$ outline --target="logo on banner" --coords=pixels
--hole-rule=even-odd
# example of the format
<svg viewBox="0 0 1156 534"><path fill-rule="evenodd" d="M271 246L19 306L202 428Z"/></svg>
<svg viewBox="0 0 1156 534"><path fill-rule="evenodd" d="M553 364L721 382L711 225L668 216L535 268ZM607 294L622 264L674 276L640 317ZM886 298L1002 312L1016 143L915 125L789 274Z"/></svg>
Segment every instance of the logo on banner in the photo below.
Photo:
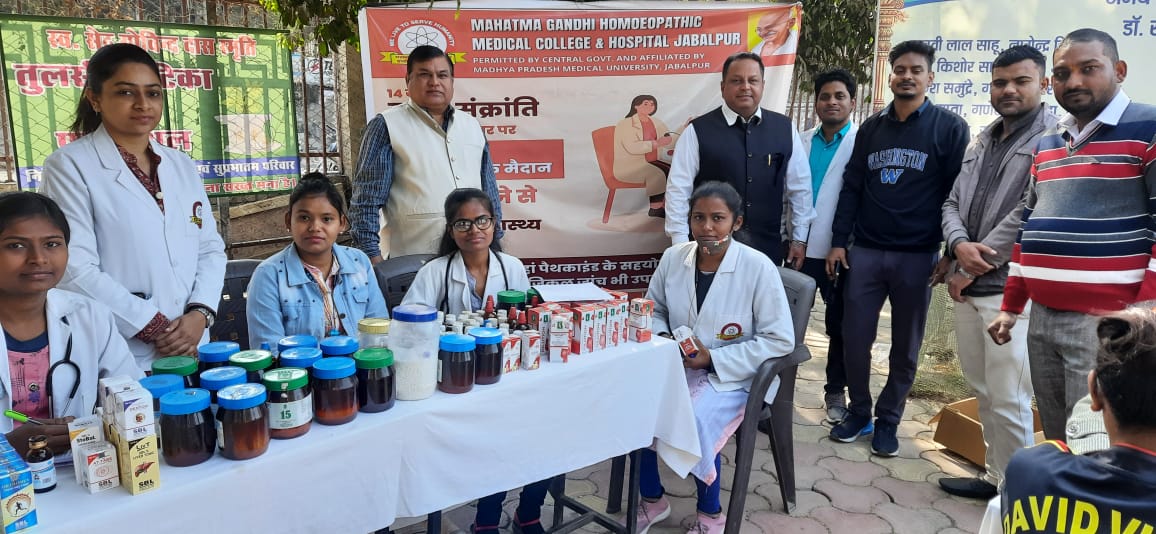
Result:
<svg viewBox="0 0 1156 534"><path fill-rule="evenodd" d="M717 336L718 339L728 341L741 338L743 334L742 326L737 323L729 323L724 325Z"/></svg>
<svg viewBox="0 0 1156 534"><path fill-rule="evenodd" d="M407 55L420 46L434 46L446 52L449 47L455 43L455 39L451 31L441 23L426 19L415 19L400 23L390 32L389 45L396 48L400 53Z"/></svg>

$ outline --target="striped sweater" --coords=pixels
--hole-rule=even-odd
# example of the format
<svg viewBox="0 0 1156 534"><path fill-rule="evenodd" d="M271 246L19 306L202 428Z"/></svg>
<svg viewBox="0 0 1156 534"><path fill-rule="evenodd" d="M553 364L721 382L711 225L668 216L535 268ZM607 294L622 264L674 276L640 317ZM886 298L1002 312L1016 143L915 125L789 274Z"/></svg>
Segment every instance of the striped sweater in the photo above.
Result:
<svg viewBox="0 0 1156 534"><path fill-rule="evenodd" d="M1041 139L1031 170L1031 177L1021 229L1013 249L1002 309L1017 314L1023 311L1028 299L1054 309L1087 313L1115 311L1137 302L1156 298L1156 271L1152 263L1156 208L1156 143L1156 107L1130 102L1116 126L1104 124L1083 143L1073 148L1058 130L1052 130Z"/></svg>

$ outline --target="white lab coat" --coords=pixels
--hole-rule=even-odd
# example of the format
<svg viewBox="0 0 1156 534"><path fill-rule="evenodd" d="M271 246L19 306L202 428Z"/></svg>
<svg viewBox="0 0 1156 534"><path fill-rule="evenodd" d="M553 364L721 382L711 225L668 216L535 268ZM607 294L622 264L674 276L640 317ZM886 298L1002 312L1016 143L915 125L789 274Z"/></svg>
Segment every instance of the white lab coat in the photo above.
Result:
<svg viewBox="0 0 1156 534"><path fill-rule="evenodd" d="M688 326L710 351L715 370L708 378L718 391L749 390L758 368L765 360L785 356L794 349L794 328L787 299L777 267L764 254L738 242L732 241L717 271L700 311L697 306L695 281L697 246L694 241L675 245L665 251L650 283L646 297L654 301L653 332L658 333L669 332L680 326ZM767 402L772 402L777 392L779 382L776 377L765 398ZM722 339L731 335L738 336L732 339Z"/></svg>
<svg viewBox="0 0 1156 534"><path fill-rule="evenodd" d="M430 261L420 269L404 298L402 304L419 304L438 308L445 294L446 267L449 260L445 255ZM482 299L483 306L488 296L495 296L499 292L506 290L527 291L531 286L524 265L518 258L510 255L491 251L485 294ZM460 254L454 254L449 273L449 294L446 313L456 315L466 311L472 311L466 267ZM503 273L499 261L505 268L506 280L503 280Z"/></svg>
<svg viewBox="0 0 1156 534"><path fill-rule="evenodd" d="M221 298L226 261L223 241L219 235L203 183L192 160L186 154L151 141L152 150L161 157L158 174L164 198L164 213L123 161L112 139L103 127L57 150L45 160L42 191L59 202L71 226L68 268L59 286L90 297L110 307L117 320L117 325L142 369L149 369L157 354L154 346L132 338L148 324L158 311L172 320L185 313L187 304L198 303L215 310ZM201 342L208 339L207 329Z"/></svg>
<svg viewBox="0 0 1156 534"><path fill-rule="evenodd" d="M852 122L833 158L827 169L818 191L814 192L816 217L811 223L806 255L809 258L825 259L831 245L833 219L837 206L843 183L843 173L852 153L859 125ZM801 138L805 153L809 156L814 135L821 127L821 125L802 133Z"/></svg>
<svg viewBox="0 0 1156 534"><path fill-rule="evenodd" d="M98 378L122 375L137 379L143 376L125 342L117 330L113 315L101 304L81 295L58 289L48 291L46 311L50 361L54 363L63 360L70 334L72 338L71 360L80 368L80 387L73 401L68 403L68 394L77 378L72 366L60 365L53 376L53 403L56 411L52 417L79 416L90 414L97 401ZM0 364L0 409L12 409L10 365ZM0 434L13 430L12 420L0 416ZM0 335L0 350L7 354L6 340ZM69 406L67 412L62 411L67 402Z"/></svg>

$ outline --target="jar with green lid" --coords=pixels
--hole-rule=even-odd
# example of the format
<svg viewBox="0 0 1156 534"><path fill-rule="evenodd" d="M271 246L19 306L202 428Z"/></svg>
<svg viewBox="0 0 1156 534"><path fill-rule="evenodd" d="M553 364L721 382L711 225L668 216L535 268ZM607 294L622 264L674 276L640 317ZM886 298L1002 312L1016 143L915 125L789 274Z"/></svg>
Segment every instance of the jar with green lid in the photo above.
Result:
<svg viewBox="0 0 1156 534"><path fill-rule="evenodd" d="M289 439L301 436L309 431L313 418L313 402L308 373L305 369L295 368L281 368L267 371L262 379L268 393L268 399L270 436L275 439Z"/></svg>
<svg viewBox="0 0 1156 534"><path fill-rule="evenodd" d="M184 380L185 388L194 388L199 387L199 381L197 375L199 367L197 360L195 358L187 356L172 356L154 360L151 366L153 374L171 374L181 376Z"/></svg>
<svg viewBox="0 0 1156 534"><path fill-rule="evenodd" d="M354 357L357 368L358 384L357 395L360 412L373 413L384 411L392 407L395 401L395 377L393 371L394 357L392 351L387 348L363 348L356 353Z"/></svg>
<svg viewBox="0 0 1156 534"><path fill-rule="evenodd" d="M500 309L506 309L511 315L515 315L517 311L525 309L527 298L526 293L522 291L510 290L497 292L498 305Z"/></svg>
<svg viewBox="0 0 1156 534"><path fill-rule="evenodd" d="M239 352L229 357L229 364L244 369L247 373L246 381L250 383L261 383L266 370L272 367L273 361L272 352L263 350L249 350Z"/></svg>
<svg viewBox="0 0 1156 534"><path fill-rule="evenodd" d="M372 348L388 348L390 320L379 318L365 318L358 322L359 343L361 349Z"/></svg>

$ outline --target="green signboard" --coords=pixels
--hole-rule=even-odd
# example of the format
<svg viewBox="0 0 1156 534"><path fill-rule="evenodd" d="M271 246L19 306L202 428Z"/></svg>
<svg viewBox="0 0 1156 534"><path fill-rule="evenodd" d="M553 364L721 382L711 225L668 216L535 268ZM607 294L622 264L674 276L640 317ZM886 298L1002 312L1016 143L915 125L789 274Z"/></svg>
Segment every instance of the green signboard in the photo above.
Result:
<svg viewBox="0 0 1156 534"><path fill-rule="evenodd" d="M290 57L288 51L278 45L276 31L99 20L21 17L1 17L0 22L0 43L18 179L21 189L35 189L39 185L43 161L52 152L75 138L69 130L84 87L87 60L99 47L120 41L135 44L151 53L160 65L166 100L165 114L152 136L158 142L184 151L196 162L207 193L212 196L291 189L300 175Z"/></svg>

